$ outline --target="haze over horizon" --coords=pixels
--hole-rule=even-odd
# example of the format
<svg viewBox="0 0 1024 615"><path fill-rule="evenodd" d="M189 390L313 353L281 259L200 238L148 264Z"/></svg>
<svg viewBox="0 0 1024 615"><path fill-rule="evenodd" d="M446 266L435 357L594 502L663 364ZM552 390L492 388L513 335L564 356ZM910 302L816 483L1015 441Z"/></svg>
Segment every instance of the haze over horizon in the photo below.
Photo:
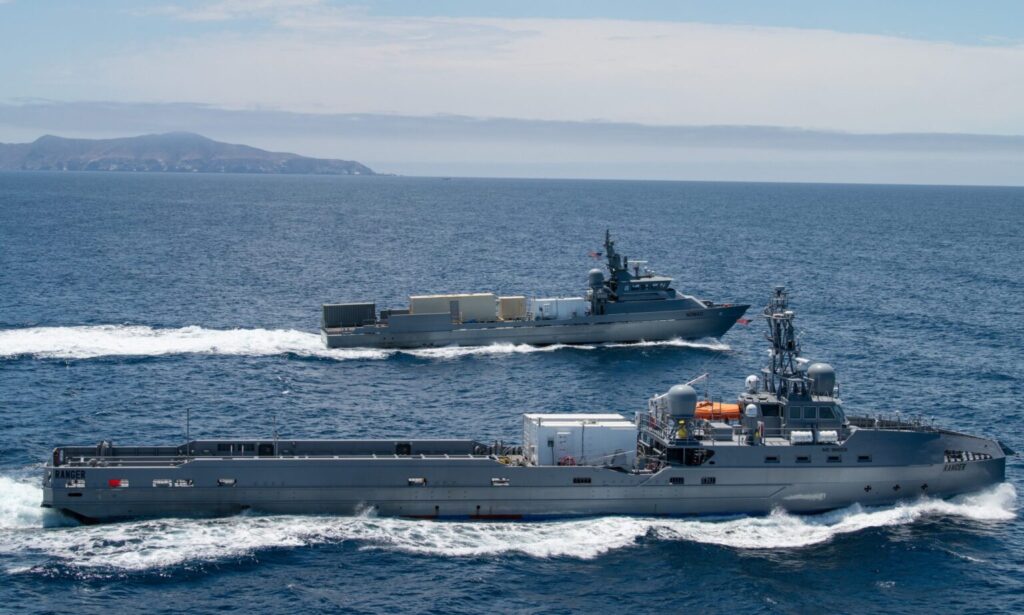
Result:
<svg viewBox="0 0 1024 615"><path fill-rule="evenodd" d="M70 137L108 138L169 131L192 131L223 141L311 156L357 160L381 172L421 175L1024 185L1024 4L995 1L980 9L953 2L814 2L803 0L776 3L646 2L624 5L607 1L547 3L534 1L478 3L452 0L424 4L401 0L356 3L321 0L243 0L141 4L112 0L81 5L0 1L0 33L13 51L0 57L0 142L27 142L47 133Z"/></svg>

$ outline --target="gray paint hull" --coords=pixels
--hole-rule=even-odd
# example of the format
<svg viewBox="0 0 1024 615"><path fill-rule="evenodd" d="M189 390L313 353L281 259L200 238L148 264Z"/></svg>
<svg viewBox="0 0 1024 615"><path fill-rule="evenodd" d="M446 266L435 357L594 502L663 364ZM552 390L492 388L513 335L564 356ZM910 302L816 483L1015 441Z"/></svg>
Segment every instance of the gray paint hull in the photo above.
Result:
<svg viewBox="0 0 1024 615"><path fill-rule="evenodd" d="M727 332L745 312L748 306L713 307L702 311L699 315L689 315L682 311L635 313L557 321L532 321L451 325L439 330L402 332L394 331L387 327L361 327L350 330L321 329L321 337L328 348L407 348L457 346L478 346L503 343L537 345L619 343L681 339L719 338Z"/></svg>
<svg viewBox="0 0 1024 615"><path fill-rule="evenodd" d="M827 464L825 447L736 447L733 456L721 449L719 466L669 466L656 473L631 473L605 467L509 466L487 456L366 457L329 459L261 457L239 458L197 457L179 465L158 467L87 467L81 470L85 488L67 488L57 480L44 487L44 504L86 521L109 521L133 517L230 515L244 510L280 514L355 514L369 510L384 516L499 518L532 518L620 514L651 515L765 514L777 509L798 513L817 512L856 504L881 505L927 496L947 497L997 484L1005 479L1005 457L995 441L958 434L930 435L921 452L887 459L876 453L874 464L857 463L857 451L872 449L879 441L864 433L859 445L853 437L840 464ZM951 446L989 454L992 458L960 463L941 462L943 449ZM191 480L191 487L156 487L153 480ZM814 463L798 466L792 463L795 454L811 454ZM781 466L764 466L765 453L782 456ZM129 488L108 488L110 479L129 480ZM235 486L216 486L224 478L235 479ZM410 484L410 479L424 479L425 485ZM47 466L48 472L64 468Z"/></svg>

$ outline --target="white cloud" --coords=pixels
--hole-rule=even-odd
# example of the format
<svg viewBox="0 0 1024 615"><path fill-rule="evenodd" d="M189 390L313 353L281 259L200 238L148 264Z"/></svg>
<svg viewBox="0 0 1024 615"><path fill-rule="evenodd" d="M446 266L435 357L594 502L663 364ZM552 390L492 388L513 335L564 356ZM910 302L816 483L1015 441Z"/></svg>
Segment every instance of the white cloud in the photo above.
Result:
<svg viewBox="0 0 1024 615"><path fill-rule="evenodd" d="M1017 134L1024 132L1024 46L972 46L827 31L660 22L590 20L446 18L382 18L299 0L263 0L259 2L223 2L177 15L182 19L227 19L258 14L274 25L261 34L220 33L162 41L117 57L89 58L61 75L76 74L76 84L63 83L56 95L44 87L30 95L64 98L70 88L80 93L75 98L164 102L188 100L236 108L272 108L311 112L379 112L419 115L440 113L564 120L596 119L661 124L758 124L868 131L924 131Z"/></svg>

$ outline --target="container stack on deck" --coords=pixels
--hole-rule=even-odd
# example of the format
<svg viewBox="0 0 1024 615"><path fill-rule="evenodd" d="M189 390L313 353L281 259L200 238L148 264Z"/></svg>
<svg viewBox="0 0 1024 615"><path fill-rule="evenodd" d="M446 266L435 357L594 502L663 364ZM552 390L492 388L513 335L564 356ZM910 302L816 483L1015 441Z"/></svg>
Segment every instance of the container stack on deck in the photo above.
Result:
<svg viewBox="0 0 1024 615"><path fill-rule="evenodd" d="M475 293L473 294L460 294L417 296L410 296L410 313L415 315L424 314L451 313L452 307L452 302L457 302L458 316L462 322L492 322L497 320L497 313L498 297L492 293Z"/></svg>

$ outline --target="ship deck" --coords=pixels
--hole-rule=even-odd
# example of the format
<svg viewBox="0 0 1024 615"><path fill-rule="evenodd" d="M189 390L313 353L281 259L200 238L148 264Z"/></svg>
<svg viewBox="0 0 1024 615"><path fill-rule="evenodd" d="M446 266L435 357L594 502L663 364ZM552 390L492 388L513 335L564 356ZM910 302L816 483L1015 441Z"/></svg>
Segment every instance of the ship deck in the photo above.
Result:
<svg viewBox="0 0 1024 615"><path fill-rule="evenodd" d="M471 440L255 440L196 440L177 446L115 446L103 443L93 446L65 446L54 449L52 463L54 467L117 467L178 466L190 461L205 459L233 460L272 459L332 459L355 458L378 459L396 458L447 459L481 459L494 457L491 446Z"/></svg>

